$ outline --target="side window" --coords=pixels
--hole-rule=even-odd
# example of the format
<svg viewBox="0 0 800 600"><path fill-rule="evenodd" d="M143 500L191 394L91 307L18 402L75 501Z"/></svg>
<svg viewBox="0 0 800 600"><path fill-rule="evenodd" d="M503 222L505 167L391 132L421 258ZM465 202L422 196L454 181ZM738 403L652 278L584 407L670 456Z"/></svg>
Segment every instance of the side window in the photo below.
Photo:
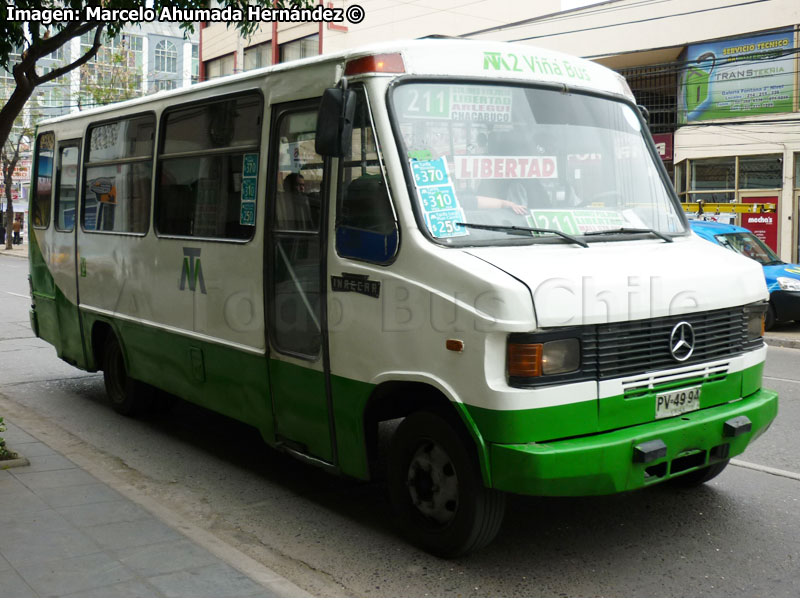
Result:
<svg viewBox="0 0 800 600"><path fill-rule="evenodd" d="M38 135L36 146L34 188L32 198L32 223L35 228L45 228L49 225L50 219L53 164L55 137L52 131Z"/></svg>
<svg viewBox="0 0 800 600"><path fill-rule="evenodd" d="M145 234L148 228L150 204L155 122L154 115L144 115L89 127L82 218L83 228L89 232L105 232Z"/></svg>
<svg viewBox="0 0 800 600"><path fill-rule="evenodd" d="M395 255L398 245L398 232L396 220L381 167L381 158L374 133L368 106L363 89L358 89L351 150L351 155L341 160L340 197L336 222L336 249L340 256L378 263L386 263Z"/></svg>
<svg viewBox="0 0 800 600"><path fill-rule="evenodd" d="M323 160L315 151L316 120L316 111L286 113L280 118L279 125L277 192L275 202L275 227L280 230L311 231L319 231L320 223L321 192Z"/></svg>
<svg viewBox="0 0 800 600"><path fill-rule="evenodd" d="M262 111L262 97L254 92L238 97L181 107L166 113L163 119L163 134L158 161L158 179L155 224L158 235L241 240L250 240L254 234Z"/></svg>
<svg viewBox="0 0 800 600"><path fill-rule="evenodd" d="M60 231L70 232L74 229L79 166L79 147L77 141L66 145L60 145L57 172L57 186L55 200L55 228Z"/></svg>
<svg viewBox="0 0 800 600"><path fill-rule="evenodd" d="M321 193L323 189L323 159L315 152L316 118L317 111L315 107L284 112L278 118L272 139L273 161L270 172L272 205L271 272L270 335L274 345L281 352L313 360L320 354L322 338L320 304L321 252L320 223L322 214Z"/></svg>

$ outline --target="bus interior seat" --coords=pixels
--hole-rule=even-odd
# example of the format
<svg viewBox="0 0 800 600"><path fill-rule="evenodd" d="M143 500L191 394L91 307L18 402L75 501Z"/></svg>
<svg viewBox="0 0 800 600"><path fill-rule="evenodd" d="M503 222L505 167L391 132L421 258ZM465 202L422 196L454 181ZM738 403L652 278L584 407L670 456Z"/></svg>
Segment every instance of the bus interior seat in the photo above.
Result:
<svg viewBox="0 0 800 600"><path fill-rule="evenodd" d="M389 233L394 227L394 218L385 184L381 175L364 175L352 181L346 189L342 205L342 213L339 225L385 233Z"/></svg>

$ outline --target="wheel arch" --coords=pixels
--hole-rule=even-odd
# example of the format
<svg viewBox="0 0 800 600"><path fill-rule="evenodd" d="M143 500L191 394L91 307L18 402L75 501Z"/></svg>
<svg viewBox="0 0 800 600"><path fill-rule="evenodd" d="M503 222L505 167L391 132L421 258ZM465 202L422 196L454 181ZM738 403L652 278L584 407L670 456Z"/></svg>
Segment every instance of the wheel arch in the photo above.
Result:
<svg viewBox="0 0 800 600"><path fill-rule="evenodd" d="M109 335L113 334L116 338L119 345L127 368L128 364L127 353L119 332L115 326L110 322L102 319L96 319L91 326L91 334L90 338L91 342L90 355L93 362L93 366L95 370L102 370L105 348Z"/></svg>
<svg viewBox="0 0 800 600"><path fill-rule="evenodd" d="M465 440L471 441L470 449L478 463L484 485L491 487L490 463L488 449L477 427L463 403L457 400L454 392L441 381L423 376L412 376L404 375L382 376L377 385L368 398L363 414L363 430L368 463L371 471L378 459L378 426L381 422L406 417L415 412L426 410L433 412L443 417L461 433Z"/></svg>

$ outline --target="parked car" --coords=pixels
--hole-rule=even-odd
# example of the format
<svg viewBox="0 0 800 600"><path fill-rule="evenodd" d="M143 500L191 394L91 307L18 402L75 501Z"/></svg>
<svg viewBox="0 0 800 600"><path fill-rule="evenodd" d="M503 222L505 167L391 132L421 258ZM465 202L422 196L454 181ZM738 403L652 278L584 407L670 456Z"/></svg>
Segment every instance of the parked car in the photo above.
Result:
<svg viewBox="0 0 800 600"><path fill-rule="evenodd" d="M795 321L800 320L800 265L785 263L763 242L750 231L738 226L708 221L692 220L690 224L692 230L702 238L749 257L761 263L770 295L769 307L766 317L766 328L769 329L777 322Z"/></svg>

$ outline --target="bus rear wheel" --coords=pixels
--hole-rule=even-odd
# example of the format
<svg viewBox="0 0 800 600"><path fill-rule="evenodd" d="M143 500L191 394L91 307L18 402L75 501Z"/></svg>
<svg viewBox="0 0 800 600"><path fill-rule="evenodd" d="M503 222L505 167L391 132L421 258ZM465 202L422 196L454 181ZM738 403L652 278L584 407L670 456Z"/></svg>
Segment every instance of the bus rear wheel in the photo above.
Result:
<svg viewBox="0 0 800 600"><path fill-rule="evenodd" d="M487 545L494 539L501 525L505 509L505 495L501 492L484 487L478 467L461 435L441 416L427 412L418 412L407 417L399 426L393 438L389 451L387 476L390 498L404 530L414 544L435 555L450 558L469 553Z"/></svg>
<svg viewBox="0 0 800 600"><path fill-rule="evenodd" d="M116 335L110 333L104 346L103 353L103 375L106 392L113 409L120 414L127 416L133 416L139 413L143 407L138 388L138 382L128 375L122 351Z"/></svg>

